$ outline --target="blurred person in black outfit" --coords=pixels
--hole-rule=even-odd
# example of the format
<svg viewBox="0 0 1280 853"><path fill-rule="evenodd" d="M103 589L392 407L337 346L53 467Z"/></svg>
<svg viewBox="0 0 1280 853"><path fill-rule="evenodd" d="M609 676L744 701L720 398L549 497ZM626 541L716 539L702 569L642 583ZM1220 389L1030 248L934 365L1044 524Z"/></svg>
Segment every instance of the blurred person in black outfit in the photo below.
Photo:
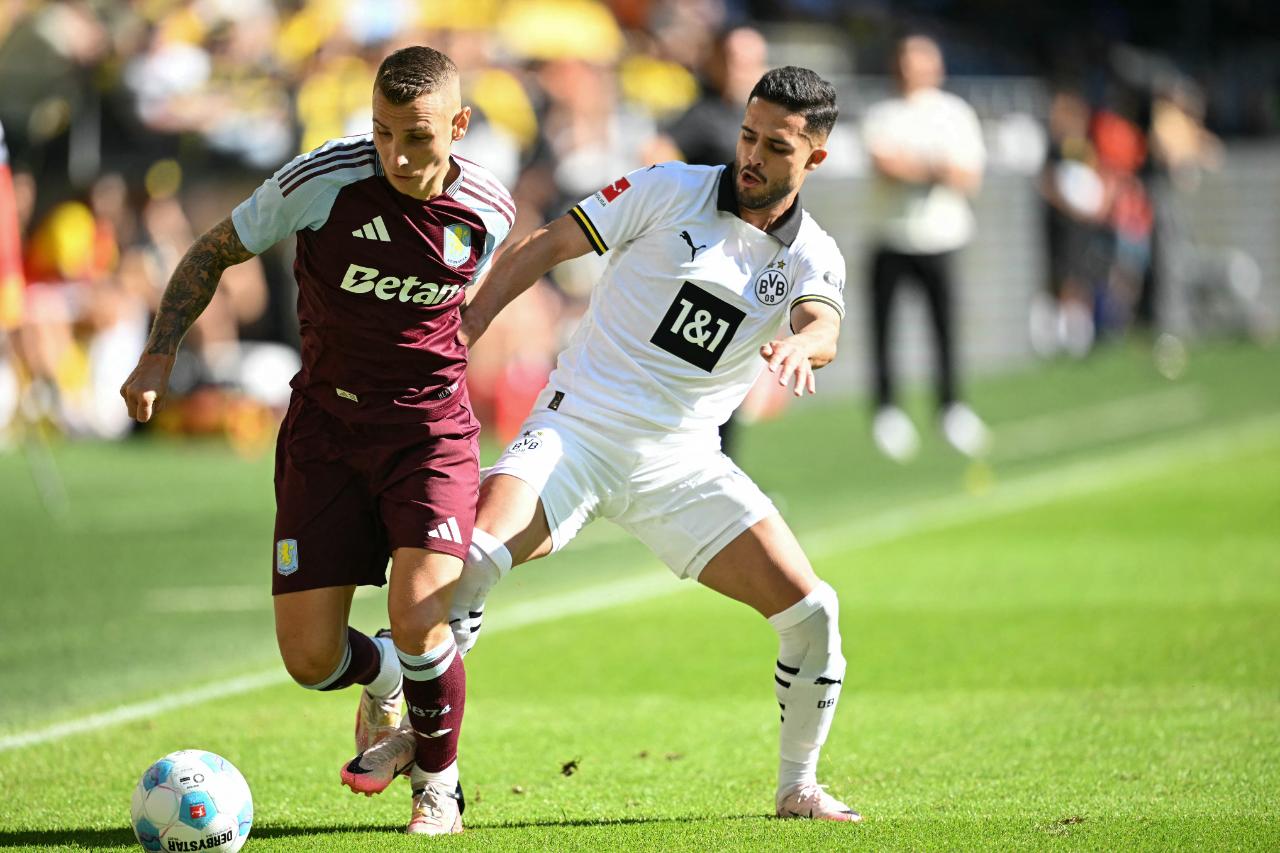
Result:
<svg viewBox="0 0 1280 853"><path fill-rule="evenodd" d="M1112 237L1106 220L1107 202L1106 190L1089 130L1091 107L1079 92L1064 90L1054 94L1049 113L1049 145L1038 185L1043 203L1048 269L1047 292L1033 303L1031 313L1031 343L1038 354L1047 357L1063 351L1077 357L1085 356L1092 347L1095 332L1093 312L1094 292L1106 280L1110 266Z"/></svg>
<svg viewBox="0 0 1280 853"><path fill-rule="evenodd" d="M939 88L945 76L942 55L937 43L924 35L910 35L898 42L893 66L901 94L871 106L862 126L876 175L873 201L877 230L872 241L871 270L871 305L875 402L873 437L879 450L897 461L907 461L917 453L919 441L915 426L896 402L889 346L891 310L897 289L904 280L914 280L926 297L937 354L937 392L940 426L947 441L966 456L982 456L990 442L989 430L973 411L959 399L954 360L954 328L952 306L952 266L955 253L970 241L976 224L969 203L980 187L986 157L979 122L970 105Z"/></svg>

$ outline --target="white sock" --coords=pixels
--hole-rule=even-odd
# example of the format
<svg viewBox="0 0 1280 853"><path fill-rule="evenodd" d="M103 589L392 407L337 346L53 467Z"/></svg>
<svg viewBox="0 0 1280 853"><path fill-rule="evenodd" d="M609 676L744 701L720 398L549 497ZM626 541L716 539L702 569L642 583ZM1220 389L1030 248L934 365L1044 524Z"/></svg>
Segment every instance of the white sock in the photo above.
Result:
<svg viewBox="0 0 1280 853"><path fill-rule="evenodd" d="M512 557L503 542L480 528L475 528L462 573L456 585L450 609L449 619L455 642L461 654L466 655L476 643L481 626L486 598L492 589L512 568Z"/></svg>
<svg viewBox="0 0 1280 853"><path fill-rule="evenodd" d="M783 794L798 786L817 783L817 764L834 716L846 666L842 653L838 625L838 601L834 590L823 582L801 601L768 619L780 636L779 654L775 670L775 692L781 711L778 793Z"/></svg>
<svg viewBox="0 0 1280 853"><path fill-rule="evenodd" d="M401 670L399 661L392 638L388 636L376 636L372 638L378 648L380 656L380 665L378 674L372 682L365 686L369 693L379 698L388 698L398 693L401 688Z"/></svg>
<svg viewBox="0 0 1280 853"><path fill-rule="evenodd" d="M811 760L799 761L791 761L785 758L780 758L777 789L779 793L787 793L803 785L816 784L817 754Z"/></svg>
<svg viewBox="0 0 1280 853"><path fill-rule="evenodd" d="M415 762L410 772L412 790L417 791L424 787L429 783L434 784L449 792L453 792L458 785L459 777L458 763L455 761L439 772L427 772L420 769Z"/></svg>

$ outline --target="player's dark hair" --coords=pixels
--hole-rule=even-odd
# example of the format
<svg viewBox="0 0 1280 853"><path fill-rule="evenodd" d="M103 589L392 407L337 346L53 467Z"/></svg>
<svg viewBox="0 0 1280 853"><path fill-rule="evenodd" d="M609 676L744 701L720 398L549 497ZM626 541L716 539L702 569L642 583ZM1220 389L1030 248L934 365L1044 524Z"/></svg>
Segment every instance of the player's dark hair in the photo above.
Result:
<svg viewBox="0 0 1280 853"><path fill-rule="evenodd" d="M831 132L837 119L838 111L834 86L810 69L793 66L786 66L768 71L757 83L751 92L749 100L757 98L776 104L803 116L805 120L805 131L823 139Z"/></svg>
<svg viewBox="0 0 1280 853"><path fill-rule="evenodd" d="M441 52L427 46L411 46L393 52L382 61L375 78L375 86L390 103L399 105L412 102L420 96L437 90L458 75L458 69L452 60Z"/></svg>

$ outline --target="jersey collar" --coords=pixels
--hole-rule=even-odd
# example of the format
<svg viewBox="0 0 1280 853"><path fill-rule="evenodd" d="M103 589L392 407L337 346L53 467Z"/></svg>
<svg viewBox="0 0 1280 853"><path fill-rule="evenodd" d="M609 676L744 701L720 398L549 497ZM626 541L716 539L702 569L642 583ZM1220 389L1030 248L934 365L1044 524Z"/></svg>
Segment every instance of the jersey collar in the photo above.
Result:
<svg viewBox="0 0 1280 853"><path fill-rule="evenodd" d="M802 208L798 194L793 204L773 225L768 233L790 248L799 234L802 218ZM730 163L722 169L718 182L717 193L717 210L739 216L738 205L733 178L733 167Z"/></svg>

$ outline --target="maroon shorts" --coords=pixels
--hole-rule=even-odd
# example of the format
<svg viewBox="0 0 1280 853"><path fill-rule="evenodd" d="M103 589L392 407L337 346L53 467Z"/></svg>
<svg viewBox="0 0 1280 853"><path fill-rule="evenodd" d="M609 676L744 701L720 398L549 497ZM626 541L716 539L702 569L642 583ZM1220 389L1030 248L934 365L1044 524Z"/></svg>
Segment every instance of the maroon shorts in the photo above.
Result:
<svg viewBox="0 0 1280 853"><path fill-rule="evenodd" d="M342 421L295 391L278 437L275 472L276 513L273 594L345 585L385 585L388 558L399 547L423 548L465 558L473 530L478 492L478 424L471 411L463 385L456 406L436 420L421 424L361 424Z"/></svg>

